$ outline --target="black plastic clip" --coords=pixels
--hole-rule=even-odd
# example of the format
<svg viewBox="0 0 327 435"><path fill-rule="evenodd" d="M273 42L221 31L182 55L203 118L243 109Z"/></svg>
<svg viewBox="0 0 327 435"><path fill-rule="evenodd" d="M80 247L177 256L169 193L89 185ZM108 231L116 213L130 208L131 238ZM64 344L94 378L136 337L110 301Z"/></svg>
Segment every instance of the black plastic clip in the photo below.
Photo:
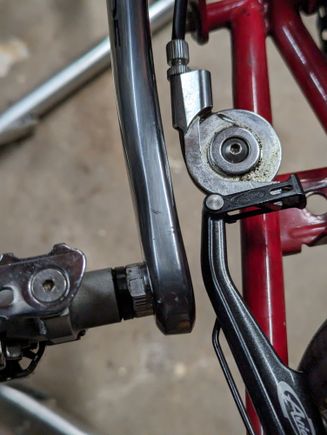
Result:
<svg viewBox="0 0 327 435"><path fill-rule="evenodd" d="M211 207L211 203L215 203L211 200L215 195L211 195L206 198L205 207L208 213L212 216L223 219L226 222L231 223L243 218L271 212L293 207L302 208L306 207L306 196L299 179L296 175L291 175L287 181L268 184L261 187L220 197L220 201L215 201L220 205Z"/></svg>

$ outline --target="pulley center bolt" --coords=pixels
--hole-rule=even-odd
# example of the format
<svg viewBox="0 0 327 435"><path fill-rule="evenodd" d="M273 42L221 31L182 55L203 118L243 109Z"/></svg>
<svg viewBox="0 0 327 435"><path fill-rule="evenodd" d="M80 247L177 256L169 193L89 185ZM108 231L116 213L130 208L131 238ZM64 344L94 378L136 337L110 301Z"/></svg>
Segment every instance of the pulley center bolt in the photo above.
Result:
<svg viewBox="0 0 327 435"><path fill-rule="evenodd" d="M233 137L226 140L222 145L222 155L225 159L227 161L231 163L239 163L245 160L249 153L249 149L246 141L243 139L235 137L234 139Z"/></svg>
<svg viewBox="0 0 327 435"><path fill-rule="evenodd" d="M254 168L258 161L260 156L260 147L258 142L254 135L248 130L244 128L234 126L225 129L217 133L214 137L209 149L209 162L214 169L229 175L242 175Z"/></svg>
<svg viewBox="0 0 327 435"><path fill-rule="evenodd" d="M30 289L32 294L37 301L44 303L49 303L57 301L64 296L68 288L68 284L67 280L65 276L60 270L53 268L46 268L48 269L43 269L35 273L32 277L30 281Z"/></svg>

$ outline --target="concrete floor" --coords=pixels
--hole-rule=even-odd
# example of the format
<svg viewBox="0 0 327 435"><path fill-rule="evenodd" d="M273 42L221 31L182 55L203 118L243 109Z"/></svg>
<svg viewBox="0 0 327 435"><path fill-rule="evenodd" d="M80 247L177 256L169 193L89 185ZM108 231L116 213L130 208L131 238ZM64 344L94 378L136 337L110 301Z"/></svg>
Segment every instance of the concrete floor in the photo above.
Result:
<svg viewBox="0 0 327 435"><path fill-rule="evenodd" d="M233 434L242 433L241 425L212 350L210 338L214 317L202 283L199 258L201 204L202 196L189 179L184 166L176 132L171 127L169 97L164 50L170 31L166 28L155 37L154 52L160 97L176 198L196 295L197 320L193 333L187 336L165 337L158 331L152 318L131 321L90 331L80 342L49 348L36 373L23 383L45 392L55 399L59 407L104 435L153 435ZM48 252L54 243L63 241L84 251L88 257L88 269L127 264L141 259L139 245L124 163L116 114L112 73L106 73L42 121L35 136L18 145L0 149L1 196L1 220L4 228L0 233L1 252L13 252L20 257ZM107 33L105 1L28 0L0 0L0 53L7 53L7 64L0 69L0 110ZM326 162L326 137L271 43L269 41L269 60L275 126L284 147L283 172L323 166ZM323 247L303 250L303 254L285 259L287 302L291 365L296 366L311 335L327 316L326 265ZM216 109L231 107L229 38L225 30L212 35L209 45L200 48L191 42L191 64L212 70ZM238 228L230 230L229 258L235 282L240 283ZM314 33L313 21L307 21Z"/></svg>

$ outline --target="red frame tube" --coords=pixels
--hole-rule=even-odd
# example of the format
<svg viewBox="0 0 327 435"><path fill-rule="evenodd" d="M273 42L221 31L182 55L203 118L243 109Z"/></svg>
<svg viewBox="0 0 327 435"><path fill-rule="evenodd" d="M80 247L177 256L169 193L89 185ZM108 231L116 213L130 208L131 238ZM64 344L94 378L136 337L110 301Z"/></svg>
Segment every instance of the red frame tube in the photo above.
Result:
<svg viewBox="0 0 327 435"><path fill-rule="evenodd" d="M304 245L312 247L324 244L327 244L327 212L320 215L315 214L306 208L304 209L291 208L280 211L281 235L281 243L284 256L296 254L301 252ZM305 191L312 195L319 195L327 199L327 167L299 172L297 174ZM288 179L290 174L284 174L278 177L279 181L284 181Z"/></svg>
<svg viewBox="0 0 327 435"><path fill-rule="evenodd" d="M304 25L298 12L294 7L294 0L271 0L270 15L270 19L271 34L277 46L297 81L299 85L325 130L327 133L327 58L316 45L310 34Z"/></svg>
<svg viewBox="0 0 327 435"><path fill-rule="evenodd" d="M231 24L232 38L233 62L233 83L234 105L235 108L254 111L264 117L271 122L272 118L271 110L266 48L265 44L266 30L263 5L261 1L250 1L243 2L243 5L238 7L238 10L233 12Z"/></svg>
<svg viewBox="0 0 327 435"><path fill-rule="evenodd" d="M201 19L201 40L206 41L211 30L228 26L232 31L233 79L234 107L254 111L272 122L265 39L268 34L272 36L281 53L323 126L327 131L327 59L317 47L302 22L298 10L299 4L305 5L306 1L286 0L223 0L206 5L205 0L199 0L199 11ZM244 220L241 225L242 237L243 295L252 313L283 361L287 364L287 339L281 242L278 212ZM262 428L251 403L248 398L247 408L253 426L257 434L262 433Z"/></svg>
<svg viewBox="0 0 327 435"><path fill-rule="evenodd" d="M279 217L277 213L243 220L241 224L242 246L243 295L250 310L282 359L287 362L287 350L286 319L284 295L283 270L280 239L279 234ZM265 41L266 34L264 9L261 2L251 0L244 3L237 13L234 12L231 25L232 31L233 61L233 79L234 107L241 109L252 110L272 122L267 61ZM247 410L256 433L262 433L261 425L249 398L247 396Z"/></svg>

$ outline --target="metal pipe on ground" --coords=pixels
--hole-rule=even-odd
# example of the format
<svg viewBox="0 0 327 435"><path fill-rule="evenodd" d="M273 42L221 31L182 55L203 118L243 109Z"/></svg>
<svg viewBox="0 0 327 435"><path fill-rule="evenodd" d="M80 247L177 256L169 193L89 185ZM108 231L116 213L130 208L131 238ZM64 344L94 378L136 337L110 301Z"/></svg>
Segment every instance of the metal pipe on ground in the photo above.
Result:
<svg viewBox="0 0 327 435"><path fill-rule="evenodd" d="M33 133L38 123L40 118L46 114L57 105L63 101L100 74L111 67L111 50L109 38L105 37L92 48L81 55L24 96L0 114L0 146L19 140ZM174 0L158 0L149 6L149 15L152 33L155 33L172 20L174 4Z"/></svg>

